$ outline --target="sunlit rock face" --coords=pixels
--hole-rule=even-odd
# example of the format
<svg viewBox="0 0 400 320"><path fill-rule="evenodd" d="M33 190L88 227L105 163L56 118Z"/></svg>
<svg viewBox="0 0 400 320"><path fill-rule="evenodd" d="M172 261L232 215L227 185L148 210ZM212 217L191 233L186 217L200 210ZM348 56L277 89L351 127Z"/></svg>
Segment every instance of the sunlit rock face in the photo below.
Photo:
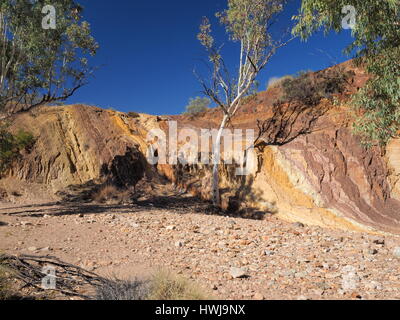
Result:
<svg viewBox="0 0 400 320"><path fill-rule="evenodd" d="M348 120L346 107L334 107L325 103L316 108L327 108L325 113L310 124L312 113L307 110L289 125L291 134L283 133L272 125L265 135L266 141L257 147L258 163L244 183L237 177L232 179L231 170L221 169L221 188L226 191L222 193L222 204L225 208L229 207L232 196L241 194L241 208L250 207L273 213L286 220L316 225L361 231L380 231L398 233L400 229L399 175L400 171L400 145L396 140L390 144L385 156L379 148L365 149L357 138L352 134L351 125ZM186 184L196 193L204 196L204 190L210 190L206 173L211 170L207 167L196 167L195 173L191 175L187 172ZM238 127L247 128L255 127L255 120L261 118L268 119L272 114L268 111L254 115L250 115L242 122L235 123ZM279 127L279 121L272 122ZM283 137L280 142L276 135ZM200 179L194 182L196 175ZM304 126L310 128L304 131Z"/></svg>
<svg viewBox="0 0 400 320"><path fill-rule="evenodd" d="M103 175L113 175L117 183L126 184L143 176L144 169L144 159L142 150L145 146L142 136L145 129L137 124L139 119L131 119L124 115L92 107L78 105L62 107L43 107L18 115L13 124L14 128L23 128L32 132L36 139L35 143L31 151L25 153L22 160L17 162L9 174L22 180L45 184L56 190L72 185L84 184L89 181L98 179Z"/></svg>
<svg viewBox="0 0 400 320"><path fill-rule="evenodd" d="M274 107L274 103L280 95L278 88L260 94L240 111L232 124L235 129L257 129L257 120L269 121L268 129L264 132L262 141L256 145L257 164L247 177L236 177L232 166L220 166L222 206L228 210L253 210L277 215L286 220L336 228L363 231L400 233L400 140L391 141L385 152L377 148L367 150L361 146L359 139L352 134L349 106L336 107L326 100L311 108L300 105ZM13 125L14 129L22 128L30 130L37 139L31 151L24 154L8 174L19 180L45 184L55 191L70 185L77 185L108 176L116 183L128 185L145 176L150 179L155 169L177 186L206 199L210 199L211 185L211 166L202 164L191 166L174 166L169 164L149 165L145 160L148 144L146 138L150 129L160 129L168 133L168 120L177 120L179 128L206 129L217 128L222 113L214 108L198 117L179 116L163 117L148 116L130 117L126 114L86 106L77 105L60 107L42 107L16 116ZM355 68L355 75L349 93L364 84L366 74Z"/></svg>

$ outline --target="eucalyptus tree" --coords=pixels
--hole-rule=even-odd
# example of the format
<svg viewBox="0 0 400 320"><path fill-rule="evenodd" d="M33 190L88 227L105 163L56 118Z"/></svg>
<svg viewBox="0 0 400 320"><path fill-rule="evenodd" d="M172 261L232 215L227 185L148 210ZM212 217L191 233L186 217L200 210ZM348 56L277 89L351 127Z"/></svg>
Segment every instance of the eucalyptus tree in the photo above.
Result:
<svg viewBox="0 0 400 320"><path fill-rule="evenodd" d="M208 18L203 18L198 38L207 51L211 67L210 77L208 81L198 77L202 85L204 94L210 97L213 102L222 110L223 116L213 147L213 168L212 181L213 203L218 207L220 203L219 186L219 168L221 140L224 129L236 114L243 104L243 99L253 92L256 83L256 79L259 74L266 66L277 50L287 44L290 39L274 39L270 29L283 9L286 2L285 0L228 0L227 10L215 14L224 27L229 40L238 44L238 65L234 72L229 71L222 53L223 46L218 46L212 34L211 24Z"/></svg>
<svg viewBox="0 0 400 320"><path fill-rule="evenodd" d="M294 34L300 35L303 39L307 39L315 32L322 29L327 33L331 30L342 32L347 13L353 14L352 36L354 41L344 50L348 55L355 51L355 62L359 65L363 65L371 76L365 87L361 88L351 101L357 112L357 118L355 122L355 132L361 135L364 145L385 145L389 139L399 136L400 124L400 0L394 0L309 0L303 0L299 15L295 17L297 24L293 30Z"/></svg>
<svg viewBox="0 0 400 320"><path fill-rule="evenodd" d="M89 23L83 20L82 13L82 8L75 0L59 0L55 1L45 0L1 0L0 7L0 109L9 113L28 109L38 105L65 100L72 95L87 82L88 77L92 74L93 68L89 66L88 58L95 55L99 45L91 35Z"/></svg>

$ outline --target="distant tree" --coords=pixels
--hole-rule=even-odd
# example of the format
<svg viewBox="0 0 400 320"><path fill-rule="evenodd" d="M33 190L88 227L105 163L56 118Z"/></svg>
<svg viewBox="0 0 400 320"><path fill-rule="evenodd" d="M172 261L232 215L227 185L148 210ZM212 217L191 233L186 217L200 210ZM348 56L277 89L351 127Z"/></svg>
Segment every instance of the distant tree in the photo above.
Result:
<svg viewBox="0 0 400 320"><path fill-rule="evenodd" d="M82 7L74 0L60 0L56 1L46 0L29 1L25 0L2 0L0 6L0 109L8 108L7 112L14 112L21 109L25 110L41 104L65 100L73 94L86 83L93 70L88 63L88 56L95 55L98 45L90 33L89 23L82 21ZM49 5L54 7L55 20L51 24L51 28L43 28L43 21L50 12Z"/></svg>
<svg viewBox="0 0 400 320"><path fill-rule="evenodd" d="M197 97L195 98L190 98L189 103L186 107L186 111L185 114L192 115L193 115L206 111L209 107L211 103L210 99L206 97L200 98L202 97Z"/></svg>
<svg viewBox="0 0 400 320"><path fill-rule="evenodd" d="M384 0L380 1L372 0L303 0L299 15L295 17L298 23L293 31L304 39L308 38L316 31L323 28L327 34L331 29L340 33L343 29L342 23L344 16L343 12L349 5L354 7L356 11L354 28L352 30L353 41L344 51L349 54L356 49L356 64L365 66L367 72L372 76L365 86L352 98L352 103L358 112L358 118L355 123L355 131L362 136L364 145L385 145L391 137L399 137L400 125L400 5L399 0Z"/></svg>
<svg viewBox="0 0 400 320"><path fill-rule="evenodd" d="M217 17L225 28L230 40L240 45L238 71L236 77L228 69L221 52L222 46L217 46L211 33L211 25L208 18L204 18L200 28L198 38L207 51L209 60L211 64L211 72L209 81L206 81L198 76L204 90L204 94L210 97L223 112L223 116L213 149L213 169L212 182L213 202L215 206L219 206L220 202L219 191L219 171L220 147L223 130L244 103L243 98L253 93L257 76L265 67L277 50L287 44L291 39L284 41L274 39L271 33L271 27L276 20L277 16L283 9L286 0L228 0L228 7L225 11L217 13Z"/></svg>

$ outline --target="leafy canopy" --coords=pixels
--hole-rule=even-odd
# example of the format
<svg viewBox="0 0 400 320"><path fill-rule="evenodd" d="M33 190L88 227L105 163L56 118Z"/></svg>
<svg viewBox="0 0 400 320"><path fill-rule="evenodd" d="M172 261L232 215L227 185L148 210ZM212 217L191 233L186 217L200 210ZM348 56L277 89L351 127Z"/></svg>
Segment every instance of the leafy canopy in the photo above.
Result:
<svg viewBox="0 0 400 320"><path fill-rule="evenodd" d="M8 111L15 111L18 107L26 109L36 105L56 101L65 100L86 83L88 77L93 70L88 63L88 56L94 56L99 46L90 34L90 25L81 18L82 9L74 0L60 0L56 1L46 0L2 0L0 4L0 104L1 109L7 106ZM42 29L42 21L46 16L41 10L47 5L54 5L56 16L56 29Z"/></svg>
<svg viewBox="0 0 400 320"><path fill-rule="evenodd" d="M217 46L213 37L210 22L207 18L204 18L198 37L202 45L206 48L212 67L211 78L208 84L201 80L204 89L204 93L210 97L217 105L223 109L225 115L233 116L240 106L241 99L247 95L252 93L257 85L255 80L260 71L264 68L279 48L287 44L287 42L274 39L271 33L271 27L278 15L283 9L286 0L228 0L228 8L222 12L218 12L216 15L220 22L225 28L227 34L230 40L239 44L240 48L239 63L237 76L233 76L236 72L230 72L227 67L221 53L222 46Z"/></svg>
<svg viewBox="0 0 400 320"><path fill-rule="evenodd" d="M355 132L361 135L364 144L369 145L386 144L390 138L399 137L400 122L400 0L383 0L379 1L373 0L303 0L300 14L294 18L298 22L293 32L306 39L314 32L322 28L327 33L330 29L340 33L342 29L342 21L343 17L342 8L347 5L353 5L356 10L356 24L352 32L354 40L344 51L349 54L356 50L356 64L364 66L371 77L367 84L352 98L352 104L357 112L358 119L355 123Z"/></svg>

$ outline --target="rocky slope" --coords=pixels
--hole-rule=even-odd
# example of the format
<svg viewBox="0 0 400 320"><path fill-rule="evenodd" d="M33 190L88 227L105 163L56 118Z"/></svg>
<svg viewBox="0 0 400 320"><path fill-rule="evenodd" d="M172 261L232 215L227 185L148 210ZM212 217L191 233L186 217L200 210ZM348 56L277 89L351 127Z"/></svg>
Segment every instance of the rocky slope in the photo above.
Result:
<svg viewBox="0 0 400 320"><path fill-rule="evenodd" d="M70 185L77 185L111 175L118 184L133 184L142 178L145 172L146 164L143 155L145 148L146 123L154 121L151 117L131 118L126 115L104 110L99 108L76 105L63 107L41 107L29 112L18 115L13 122L13 128L28 128L36 138L35 144L31 151L24 154L22 160L16 163L9 175L22 180L44 184L56 191Z"/></svg>
<svg viewBox="0 0 400 320"><path fill-rule="evenodd" d="M349 109L345 105L337 107L325 100L315 107L281 105L278 109L272 105L280 93L275 89L260 94L244 108L233 123L235 128L256 128L256 120L268 120L268 129L263 136L263 142L258 145L258 166L244 181L229 175L229 168L223 168L222 173L223 202L226 208L248 211L249 207L255 212L273 212L279 217L289 221L297 221L314 225L362 231L400 233L400 141L392 141L385 153L378 149L364 150L356 136L352 135ZM20 180L49 185L54 192L70 185L80 185L92 180L109 179L121 185L133 185L144 176L152 177L153 170L144 160L147 148L145 139L148 131L155 128L168 129L167 119L144 115L132 118L122 113L102 110L98 108L77 105L62 107L41 107L17 116L13 125L15 129L20 127L29 128L37 138L35 145L12 169L9 176ZM209 168L204 166L188 167L174 167L165 164L157 169L176 184L186 188L191 192L205 197L209 196ZM221 115L217 110L212 110L195 119L179 116L170 118L178 121L180 128L215 128ZM362 71L345 64L345 68L353 68L355 75L348 93L362 84L366 77Z"/></svg>

